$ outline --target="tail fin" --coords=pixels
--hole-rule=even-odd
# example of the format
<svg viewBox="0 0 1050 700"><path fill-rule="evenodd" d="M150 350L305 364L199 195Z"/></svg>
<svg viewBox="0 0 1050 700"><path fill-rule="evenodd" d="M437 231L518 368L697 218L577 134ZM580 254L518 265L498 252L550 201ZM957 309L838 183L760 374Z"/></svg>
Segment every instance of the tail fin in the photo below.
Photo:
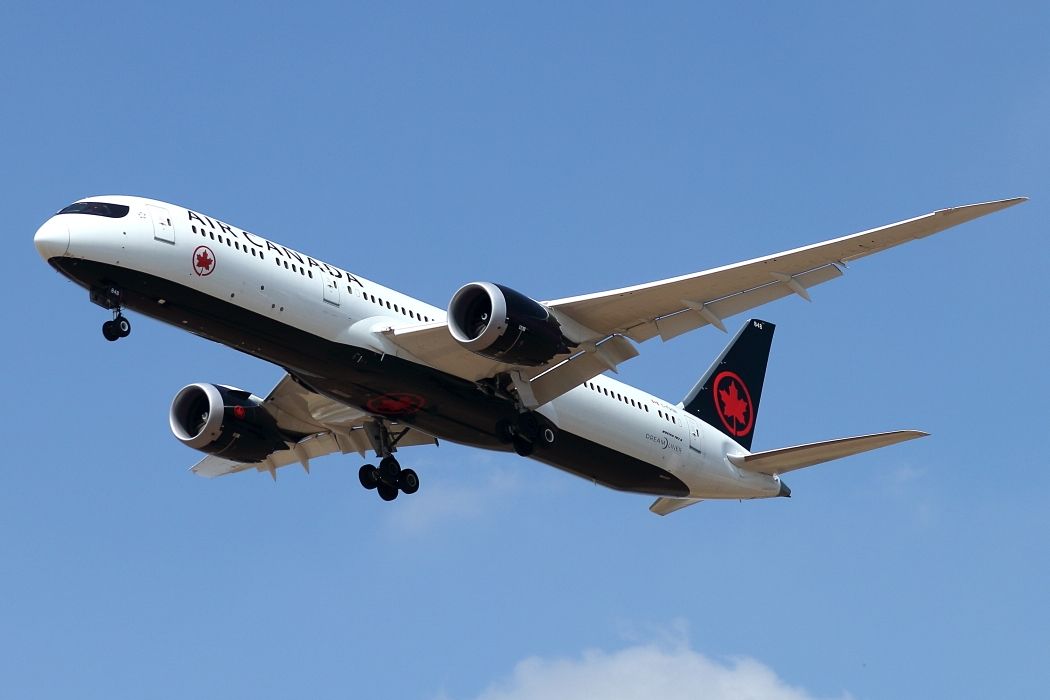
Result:
<svg viewBox="0 0 1050 700"><path fill-rule="evenodd" d="M775 324L751 318L746 322L730 343L682 402L684 409L731 437L748 451L751 447Z"/></svg>

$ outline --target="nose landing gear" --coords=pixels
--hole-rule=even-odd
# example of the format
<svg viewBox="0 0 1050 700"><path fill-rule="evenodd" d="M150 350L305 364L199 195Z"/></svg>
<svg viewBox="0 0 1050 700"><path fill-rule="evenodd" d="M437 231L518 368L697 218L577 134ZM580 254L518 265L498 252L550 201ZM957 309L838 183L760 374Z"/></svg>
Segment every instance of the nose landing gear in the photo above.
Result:
<svg viewBox="0 0 1050 700"><path fill-rule="evenodd" d="M107 341L115 341L131 334L131 324L121 313L123 294L118 287L92 288L89 293L89 297L92 302L108 310L113 311L114 316L112 320L104 322L102 326L102 332Z"/></svg>
<svg viewBox="0 0 1050 700"><path fill-rule="evenodd" d="M102 326L102 332L105 338L109 341L115 341L121 338L127 337L131 331L131 325L127 318L125 317L117 310L115 313L114 319L104 322Z"/></svg>

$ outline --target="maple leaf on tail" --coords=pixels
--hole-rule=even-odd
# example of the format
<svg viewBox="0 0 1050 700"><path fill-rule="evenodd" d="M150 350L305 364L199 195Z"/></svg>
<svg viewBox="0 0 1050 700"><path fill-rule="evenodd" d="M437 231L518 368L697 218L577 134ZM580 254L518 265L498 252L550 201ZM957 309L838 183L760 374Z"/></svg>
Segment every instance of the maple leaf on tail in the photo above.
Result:
<svg viewBox="0 0 1050 700"><path fill-rule="evenodd" d="M723 411L723 415L736 420L738 424L742 426L747 424L746 412L748 408L748 402L741 398L735 382L730 381L728 390L719 389L718 393L724 407Z"/></svg>

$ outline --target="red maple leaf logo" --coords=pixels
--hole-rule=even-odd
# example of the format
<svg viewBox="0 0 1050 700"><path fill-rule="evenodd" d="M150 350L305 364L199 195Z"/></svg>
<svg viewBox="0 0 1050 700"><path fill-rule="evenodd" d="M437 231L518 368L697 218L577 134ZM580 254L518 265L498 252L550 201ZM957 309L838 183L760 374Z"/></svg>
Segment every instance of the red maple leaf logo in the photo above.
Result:
<svg viewBox="0 0 1050 700"><path fill-rule="evenodd" d="M722 415L733 419L742 425L747 425L747 421L746 412L749 406L747 401L740 397L736 383L730 380L728 391L719 389L719 396L723 404L723 408Z"/></svg>
<svg viewBox="0 0 1050 700"><path fill-rule="evenodd" d="M205 276L210 275L214 270L215 262L215 257L211 250L205 246L198 246L193 252L192 260L194 270L198 276Z"/></svg>

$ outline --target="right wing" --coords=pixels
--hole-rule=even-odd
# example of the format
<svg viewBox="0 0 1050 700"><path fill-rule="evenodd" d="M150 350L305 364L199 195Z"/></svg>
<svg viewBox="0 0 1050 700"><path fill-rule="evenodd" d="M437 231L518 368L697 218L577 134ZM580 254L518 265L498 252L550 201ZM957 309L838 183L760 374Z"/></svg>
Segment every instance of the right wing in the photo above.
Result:
<svg viewBox="0 0 1050 700"><path fill-rule="evenodd" d="M374 426L374 419L368 414L320 395L302 386L287 373L263 401L262 407L273 416L282 432L293 438L287 442L287 448L272 452L262 462L242 463L212 455L206 457L191 468L195 474L211 478L254 468L258 471L268 471L275 480L277 468L299 463L308 472L310 460L327 454L356 452L363 457L373 444L367 431ZM397 446L436 445L438 439L414 429L383 418L392 435L397 438Z"/></svg>

